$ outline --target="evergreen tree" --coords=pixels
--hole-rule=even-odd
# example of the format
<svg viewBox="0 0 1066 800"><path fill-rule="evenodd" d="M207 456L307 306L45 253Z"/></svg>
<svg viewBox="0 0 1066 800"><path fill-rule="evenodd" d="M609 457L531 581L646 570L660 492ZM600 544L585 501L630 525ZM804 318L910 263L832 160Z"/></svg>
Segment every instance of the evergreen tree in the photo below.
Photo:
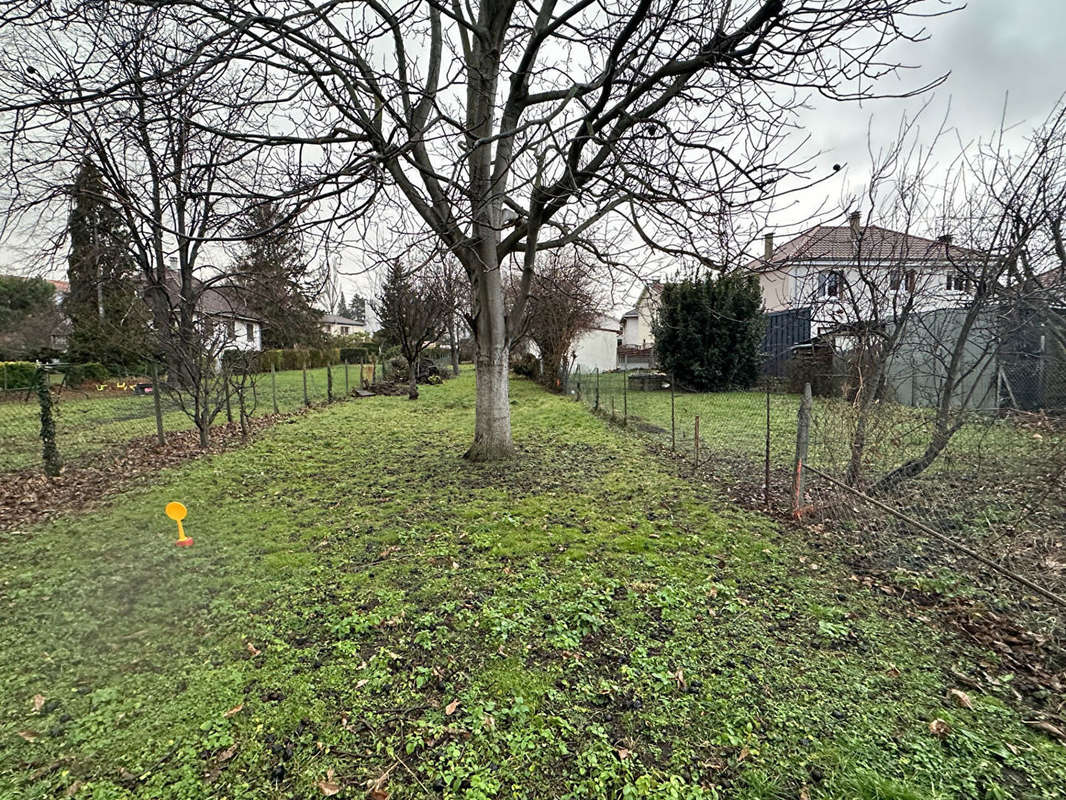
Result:
<svg viewBox="0 0 1066 800"><path fill-rule="evenodd" d="M242 299L250 312L262 323L262 345L264 349L316 345L321 342L320 313L311 306L321 287L320 276L313 268L305 251L300 231L279 205L272 203L250 207L240 225L239 233L244 239L235 267L235 280L242 290Z"/></svg>
<svg viewBox="0 0 1066 800"><path fill-rule="evenodd" d="M68 220L70 247L68 258L69 293L64 301L64 311L72 324L67 349L72 360L101 362L117 369L136 365L146 354L148 309L139 295L135 278L136 264L129 249L129 233L121 214L110 202L99 169L88 159L84 159L71 190L72 205Z"/></svg>
<svg viewBox="0 0 1066 800"><path fill-rule="evenodd" d="M761 361L760 349L764 325L761 293L757 276L732 273L718 278L696 276L664 284L657 316L653 324L656 351L661 367L673 375L682 388L698 391L714 391L751 387L758 378Z"/></svg>
<svg viewBox="0 0 1066 800"><path fill-rule="evenodd" d="M343 317L348 317L350 313L345 298L343 291L340 291L336 314Z"/></svg>

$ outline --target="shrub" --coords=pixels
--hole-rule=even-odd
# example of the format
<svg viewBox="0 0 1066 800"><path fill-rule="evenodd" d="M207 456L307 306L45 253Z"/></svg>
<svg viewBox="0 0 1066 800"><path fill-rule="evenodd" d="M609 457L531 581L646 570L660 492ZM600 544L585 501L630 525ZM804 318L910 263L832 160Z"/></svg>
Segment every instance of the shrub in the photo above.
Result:
<svg viewBox="0 0 1066 800"><path fill-rule="evenodd" d="M33 362L23 361L5 361L0 363L0 387L10 389L30 388L35 382L36 366Z"/></svg>
<svg viewBox="0 0 1066 800"><path fill-rule="evenodd" d="M527 353L512 362L512 369L515 374L537 380L541 373L541 367L540 360L531 353Z"/></svg>
<svg viewBox="0 0 1066 800"><path fill-rule="evenodd" d="M680 386L697 391L715 391L752 387L758 378L761 360L760 351L764 322L761 311L762 301L758 277L751 275L732 273L717 278L696 276L664 284L653 330L659 363L666 372L673 374Z"/></svg>
<svg viewBox="0 0 1066 800"><path fill-rule="evenodd" d="M68 386L78 386L88 383L101 383L107 381L111 376L110 371L102 364L98 362L88 362L81 364L70 364L65 369L65 381Z"/></svg>
<svg viewBox="0 0 1066 800"><path fill-rule="evenodd" d="M341 347L339 350L339 358L344 363L351 364L370 363L370 349L367 347Z"/></svg>

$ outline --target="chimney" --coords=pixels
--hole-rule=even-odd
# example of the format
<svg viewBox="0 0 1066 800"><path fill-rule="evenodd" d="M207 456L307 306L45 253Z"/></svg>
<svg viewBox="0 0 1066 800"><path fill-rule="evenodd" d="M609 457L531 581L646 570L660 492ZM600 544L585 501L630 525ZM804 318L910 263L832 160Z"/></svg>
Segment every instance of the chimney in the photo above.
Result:
<svg viewBox="0 0 1066 800"><path fill-rule="evenodd" d="M861 217L860 212L856 211L849 214L849 221L852 233L855 238L859 238L861 229Z"/></svg>
<svg viewBox="0 0 1066 800"><path fill-rule="evenodd" d="M937 237L937 242L950 246L952 244L953 238L951 234L943 234Z"/></svg>
<svg viewBox="0 0 1066 800"><path fill-rule="evenodd" d="M772 232L764 234L764 260L768 263L772 261L773 249L773 243L774 235Z"/></svg>

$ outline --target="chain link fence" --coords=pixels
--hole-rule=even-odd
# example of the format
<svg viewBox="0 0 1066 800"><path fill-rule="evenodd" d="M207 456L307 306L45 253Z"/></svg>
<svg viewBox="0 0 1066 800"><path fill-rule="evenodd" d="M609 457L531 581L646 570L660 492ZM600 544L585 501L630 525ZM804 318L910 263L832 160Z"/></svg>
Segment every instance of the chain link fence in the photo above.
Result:
<svg viewBox="0 0 1066 800"><path fill-rule="evenodd" d="M150 441L161 446L195 428L188 397L167 388L165 366L146 364L142 374L84 382L76 386L68 385L66 364L41 364L29 384L0 389L0 479L15 480L18 473L54 470L56 463L74 465L136 442ZM217 399L218 411L211 426L223 432L241 427L241 407L247 420L257 420L351 397L359 390L382 380L386 374L381 363L355 364L340 363L314 369L263 372L241 377L240 385Z"/></svg>
<svg viewBox="0 0 1066 800"><path fill-rule="evenodd" d="M1042 610L1044 629L1060 636L1066 585L1066 407L1016 408L1012 399L1023 376L990 374L999 407L977 411L944 406L909 406L883 396L865 405L842 394L808 398L787 391L787 382L770 379L757 390L697 393L663 372L649 369L570 374L566 392L597 414L644 437L653 446L674 455L680 468L713 482L731 499L800 521L816 540L826 536L843 545L856 572L881 576L891 591L926 593L970 603L979 594L987 603L1018 603ZM1041 387L1059 386L1066 376L1044 368L1038 377Z"/></svg>

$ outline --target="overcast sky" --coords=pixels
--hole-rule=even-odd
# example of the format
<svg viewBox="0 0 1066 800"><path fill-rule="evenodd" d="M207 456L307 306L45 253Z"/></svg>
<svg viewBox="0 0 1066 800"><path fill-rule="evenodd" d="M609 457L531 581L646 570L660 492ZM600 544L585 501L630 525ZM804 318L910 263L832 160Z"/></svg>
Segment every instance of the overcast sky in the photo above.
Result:
<svg viewBox="0 0 1066 800"><path fill-rule="evenodd" d="M945 83L935 91L922 128L930 135L950 106L950 122L965 142L990 135L999 125L1006 101L1006 123L1015 125L1016 142L1045 117L1066 89L1066 0L971 0L968 6L952 14L927 21L929 40L897 47L895 60L916 67L882 83L884 92L897 92L926 83L945 73L950 73ZM891 142L904 111L914 112L929 97L904 100L887 99L855 104L834 103L816 97L801 119L803 128L811 134L811 152L822 152L817 164L828 171L835 162L848 165L837 178L807 193L793 208L783 210L771 222L777 227L793 227L817 207L836 208L847 186L860 187L868 171L867 130L872 121L874 145ZM346 297L356 293L368 296L375 283L367 276L342 278ZM628 298L620 299L618 309L631 304L640 288L635 287ZM0 251L0 260L16 266L13 253ZM948 142L942 157L945 161L952 156L953 142ZM341 271L356 270L356 264L342 262Z"/></svg>
<svg viewBox="0 0 1066 800"><path fill-rule="evenodd" d="M837 205L846 184L861 185L869 171L867 131L871 129L875 145L891 142L903 113L915 113L924 102L931 101L921 120L926 136L932 137L945 114L963 142L988 137L998 128L1006 106L1005 123L1013 128L1011 139L1018 144L1032 127L1044 119L1066 89L1066 0L971 0L968 6L945 16L927 21L929 40L897 47L897 61L916 67L882 83L883 90L890 93L921 85L947 73L946 81L929 96L907 99L884 99L861 103L836 103L817 98L803 117L803 125L811 135L813 148L824 153L824 164L847 163L847 174L804 199L804 208L815 207L823 198ZM954 136L942 142L942 160L947 161L958 148ZM783 214L780 223L787 224L800 213Z"/></svg>

